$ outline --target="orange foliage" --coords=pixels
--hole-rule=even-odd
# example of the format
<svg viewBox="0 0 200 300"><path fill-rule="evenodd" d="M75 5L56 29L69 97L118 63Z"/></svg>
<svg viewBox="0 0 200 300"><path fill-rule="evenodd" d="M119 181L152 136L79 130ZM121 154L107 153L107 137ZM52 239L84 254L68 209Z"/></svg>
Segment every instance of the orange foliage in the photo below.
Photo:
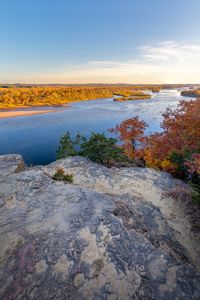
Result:
<svg viewBox="0 0 200 300"><path fill-rule="evenodd" d="M125 154L131 159L136 158L140 158L144 160L147 166L152 167L169 172L174 175L184 178L195 178L197 179L200 174L200 99L193 101L181 101L176 109L167 109L163 116L164 118L161 126L164 130L160 133L155 133L148 136L144 136L144 132L147 125L137 117L126 120L109 131L119 134L119 139L123 142L122 146L125 150Z"/></svg>
<svg viewBox="0 0 200 300"><path fill-rule="evenodd" d="M20 87L14 87L0 88L0 108L14 107L19 106L31 106L36 105L40 106L45 105L55 105L86 100L90 100L106 98L110 98L114 95L123 95L127 96L134 95L140 98L145 96L145 94L137 91L142 88L141 86L125 85L84 85L77 86L42 86ZM144 88L147 89L147 87Z"/></svg>
<svg viewBox="0 0 200 300"><path fill-rule="evenodd" d="M123 141L123 145L122 145L125 151L125 153L130 159L134 158L139 154L140 150L140 146L139 146L144 140L144 132L147 125L144 121L139 120L138 116L137 115L136 117L128 119L124 121L120 124L115 127L117 128L110 129L111 132L118 133L120 141Z"/></svg>
<svg viewBox="0 0 200 300"><path fill-rule="evenodd" d="M146 145L143 151L143 157L147 165L153 167L168 171L173 173L177 171L177 165L171 157L174 152L180 160L183 161L183 167L188 167L188 171L194 170L194 164L196 167L196 171L200 172L199 171L199 166L200 138L200 98L199 100L186 102L187 101L181 101L176 110L168 109L163 115L164 119L161 127L165 130L161 133L157 133L153 134L146 138Z"/></svg>

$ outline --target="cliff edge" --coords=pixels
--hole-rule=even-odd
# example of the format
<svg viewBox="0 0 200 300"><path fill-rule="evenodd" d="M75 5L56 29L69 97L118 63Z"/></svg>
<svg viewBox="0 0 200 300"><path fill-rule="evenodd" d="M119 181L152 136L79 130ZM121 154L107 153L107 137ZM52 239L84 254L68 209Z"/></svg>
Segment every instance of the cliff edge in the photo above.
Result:
<svg viewBox="0 0 200 300"><path fill-rule="evenodd" d="M1 155L0 161L0 299L110 299L132 299L141 300L174 299L179 300L200 299L200 240L199 233L193 230L189 212L185 204L175 200L169 196L171 189L187 188L181 181L175 180L168 174L145 168L107 168L93 163L82 157L71 157L57 161L49 165L27 168L24 164L20 155ZM73 184L53 180L52 177L58 168L62 168L65 172L73 175Z"/></svg>

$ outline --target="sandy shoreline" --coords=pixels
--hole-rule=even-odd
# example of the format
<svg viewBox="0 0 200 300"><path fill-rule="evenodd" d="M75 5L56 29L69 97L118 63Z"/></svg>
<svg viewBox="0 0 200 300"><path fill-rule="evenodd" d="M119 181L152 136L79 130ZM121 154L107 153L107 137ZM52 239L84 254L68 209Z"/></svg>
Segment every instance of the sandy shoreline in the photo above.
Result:
<svg viewBox="0 0 200 300"><path fill-rule="evenodd" d="M24 110L19 111L21 110L17 111L0 111L0 119L2 118L6 118L22 116L28 116L40 114L44 114L59 111L57 110L32 110L28 111Z"/></svg>

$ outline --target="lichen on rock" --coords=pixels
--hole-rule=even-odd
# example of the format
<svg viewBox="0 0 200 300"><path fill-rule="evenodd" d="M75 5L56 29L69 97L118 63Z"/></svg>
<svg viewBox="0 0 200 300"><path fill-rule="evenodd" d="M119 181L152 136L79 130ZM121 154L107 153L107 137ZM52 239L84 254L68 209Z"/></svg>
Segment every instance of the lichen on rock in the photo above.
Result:
<svg viewBox="0 0 200 300"><path fill-rule="evenodd" d="M174 201L170 198L161 200L162 192L167 190L173 184L177 184L169 175L152 170L135 168L125 169L108 169L102 166L94 164L83 158L77 157L61 160L47 166L21 169L16 172L17 167L23 163L21 157L16 155L0 156L0 167L2 174L0 182L0 299L7 299L131 299L143 300L154 299L200 299L200 278L197 267L194 262L199 249L192 255L185 246L176 228L182 229L180 224L174 225L170 217L170 210L174 204L166 208L167 202ZM52 175L59 166L72 175L74 179L73 184L51 180ZM191 239L190 231L185 231L186 239ZM179 222L180 214L175 219Z"/></svg>

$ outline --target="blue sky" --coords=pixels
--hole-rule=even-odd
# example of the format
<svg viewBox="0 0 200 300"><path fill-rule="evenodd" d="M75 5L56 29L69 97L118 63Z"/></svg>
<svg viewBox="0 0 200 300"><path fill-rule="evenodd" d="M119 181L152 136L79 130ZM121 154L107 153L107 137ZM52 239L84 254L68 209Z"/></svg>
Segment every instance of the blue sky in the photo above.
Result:
<svg viewBox="0 0 200 300"><path fill-rule="evenodd" d="M63 83L116 82L145 83L158 83L199 82L200 76L200 0L98 0L33 0L0 0L0 82L54 83L59 82Z"/></svg>

